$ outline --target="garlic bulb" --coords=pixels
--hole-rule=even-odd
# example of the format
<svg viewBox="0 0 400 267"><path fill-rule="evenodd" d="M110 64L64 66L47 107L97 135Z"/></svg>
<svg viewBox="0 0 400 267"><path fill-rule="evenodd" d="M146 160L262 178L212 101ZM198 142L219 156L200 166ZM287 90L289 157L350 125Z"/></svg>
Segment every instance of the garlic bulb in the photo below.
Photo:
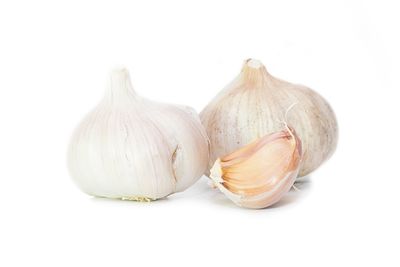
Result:
<svg viewBox="0 0 400 267"><path fill-rule="evenodd" d="M208 160L208 140L204 129L195 111L191 108L159 103L142 98L135 93L131 85L127 69L118 69L112 71L106 95L102 101L80 124L73 135L68 154L68 163L71 176L82 190L91 195L112 198L119 198L144 201L158 199L173 193L185 190L199 179L206 169Z"/></svg>
<svg viewBox="0 0 400 267"><path fill-rule="evenodd" d="M252 208L265 208L279 201L284 194L290 190L294 183L298 173L300 165L301 153L301 143L293 129L287 127L287 130L280 131L263 137L241 148L230 154L218 159L212 168L210 177L221 191L236 204L243 207Z"/></svg>
<svg viewBox="0 0 400 267"><path fill-rule="evenodd" d="M209 169L217 158L232 152L249 143L265 135L278 131L281 127L287 108L293 104L296 104L286 119L288 124L294 128L302 142L303 152L299 176L305 176L314 170L330 157L334 151L337 143L337 124L334 113L328 103L317 93L306 87L289 83L276 78L269 74L260 61L250 59L245 61L242 71L237 78L215 97L204 109L200 114L201 120L206 129L210 142L210 150Z"/></svg>

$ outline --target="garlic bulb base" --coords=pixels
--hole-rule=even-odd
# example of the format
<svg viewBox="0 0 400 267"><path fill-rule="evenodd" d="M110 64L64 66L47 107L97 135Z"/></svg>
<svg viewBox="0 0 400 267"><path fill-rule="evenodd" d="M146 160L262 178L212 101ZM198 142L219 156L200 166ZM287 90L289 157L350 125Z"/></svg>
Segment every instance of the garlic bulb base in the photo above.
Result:
<svg viewBox="0 0 400 267"><path fill-rule="evenodd" d="M121 200L135 201L140 202L151 202L157 200L154 198L145 197L141 196L132 196L128 197L122 197Z"/></svg>

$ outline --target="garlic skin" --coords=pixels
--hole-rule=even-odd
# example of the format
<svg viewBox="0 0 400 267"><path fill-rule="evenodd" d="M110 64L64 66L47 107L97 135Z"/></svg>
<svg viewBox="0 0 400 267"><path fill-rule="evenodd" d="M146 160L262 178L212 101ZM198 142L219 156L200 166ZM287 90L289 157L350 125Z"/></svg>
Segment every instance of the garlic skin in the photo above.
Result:
<svg viewBox="0 0 400 267"><path fill-rule="evenodd" d="M176 192L183 191L197 181L202 175L207 167L208 157L208 140L204 129L196 112L191 108L154 102L138 96L133 90L127 69L115 69L111 74L106 95L99 105L85 117L73 134L68 153L68 165L71 176L78 186L85 192L90 195L111 198L117 198L141 201L147 201L162 198Z"/></svg>
<svg viewBox="0 0 400 267"><path fill-rule="evenodd" d="M300 168L299 176L305 176L316 169L333 154L337 144L338 134L338 128L334 112L326 101L318 94L305 86L292 84L274 77L269 74L260 61L249 59L244 62L242 70L238 77L216 96L204 109L200 114L201 121L206 129L210 142L210 150L209 169L217 158L232 152L249 143L267 134L279 131L284 120L296 130L303 146L302 162ZM295 105L285 119L285 111L294 104Z"/></svg>
<svg viewBox="0 0 400 267"><path fill-rule="evenodd" d="M215 186L237 205L242 207L258 209L265 208L274 204L280 200L284 194L290 190L296 179L299 170L301 158L301 142L292 128L286 127L288 129L267 135L239 149L232 153L217 159L211 170L210 178L214 181Z"/></svg>

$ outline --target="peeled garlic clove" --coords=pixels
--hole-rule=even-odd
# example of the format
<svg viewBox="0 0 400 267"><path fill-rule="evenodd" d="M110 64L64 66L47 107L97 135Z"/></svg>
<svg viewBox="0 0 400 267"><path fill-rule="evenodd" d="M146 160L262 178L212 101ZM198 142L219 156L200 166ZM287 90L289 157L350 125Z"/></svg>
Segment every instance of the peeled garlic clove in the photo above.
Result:
<svg viewBox="0 0 400 267"><path fill-rule="evenodd" d="M175 192L183 191L197 181L204 173L208 160L208 140L204 129L195 111L191 108L154 102L138 96L133 90L127 69L116 69L111 73L107 93L101 102L80 124L73 135L68 153L68 162L70 174L78 186L85 192L94 196L142 201L148 201L164 197Z"/></svg>
<svg viewBox="0 0 400 267"><path fill-rule="evenodd" d="M248 208L265 208L279 201L284 194L290 190L294 183L299 170L302 151L301 150L301 143L292 128L267 135L239 149L234 152L216 160L215 164L211 169L210 177L218 188L230 199L237 205Z"/></svg>
<svg viewBox="0 0 400 267"><path fill-rule="evenodd" d="M337 123L333 111L329 105L320 95L308 88L300 85L296 85L276 78L269 74L261 62L253 59L245 60L243 68L238 77L214 98L201 112L200 117L210 140L210 152L209 169L220 155L225 155L234 151L260 137L280 130L286 111L292 104L296 104L286 118L288 124L295 128L302 143L304 152L300 169L299 175L304 176L313 171L332 155L337 145Z"/></svg>

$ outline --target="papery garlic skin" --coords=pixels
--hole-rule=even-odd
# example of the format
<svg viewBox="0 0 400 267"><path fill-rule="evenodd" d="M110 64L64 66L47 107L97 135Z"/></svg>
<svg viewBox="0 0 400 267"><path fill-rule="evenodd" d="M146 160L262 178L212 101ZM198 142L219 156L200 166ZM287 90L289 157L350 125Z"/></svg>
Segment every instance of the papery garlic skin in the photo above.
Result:
<svg viewBox="0 0 400 267"><path fill-rule="evenodd" d="M305 176L317 168L332 155L337 145L338 133L337 122L333 111L328 103L318 94L305 86L292 84L276 78L269 74L261 62L253 59L245 60L243 68L238 77L214 98L204 109L200 114L201 121L206 129L210 142L210 149L209 169L217 158L232 152L249 143L265 135L278 131L281 127L287 108L296 103L286 119L287 124L291 125L296 131L303 144L303 153L299 176Z"/></svg>
<svg viewBox="0 0 400 267"><path fill-rule="evenodd" d="M184 190L197 181L204 173L208 160L208 140L204 129L197 114L193 109L186 107L159 103L144 99L136 94L133 90L127 69L117 69L112 72L106 95L102 101L80 124L73 135L68 152L68 163L70 174L78 186L86 193L95 196L145 201L162 198L170 194Z"/></svg>
<svg viewBox="0 0 400 267"><path fill-rule="evenodd" d="M260 208L265 208L274 204L280 200L284 194L288 192L295 182L299 170L301 159L301 143L294 130L288 127L287 130L281 131L267 135L245 146L234 152L216 160L211 170L210 177L216 186L230 199L236 204L242 207L259 209Z"/></svg>

